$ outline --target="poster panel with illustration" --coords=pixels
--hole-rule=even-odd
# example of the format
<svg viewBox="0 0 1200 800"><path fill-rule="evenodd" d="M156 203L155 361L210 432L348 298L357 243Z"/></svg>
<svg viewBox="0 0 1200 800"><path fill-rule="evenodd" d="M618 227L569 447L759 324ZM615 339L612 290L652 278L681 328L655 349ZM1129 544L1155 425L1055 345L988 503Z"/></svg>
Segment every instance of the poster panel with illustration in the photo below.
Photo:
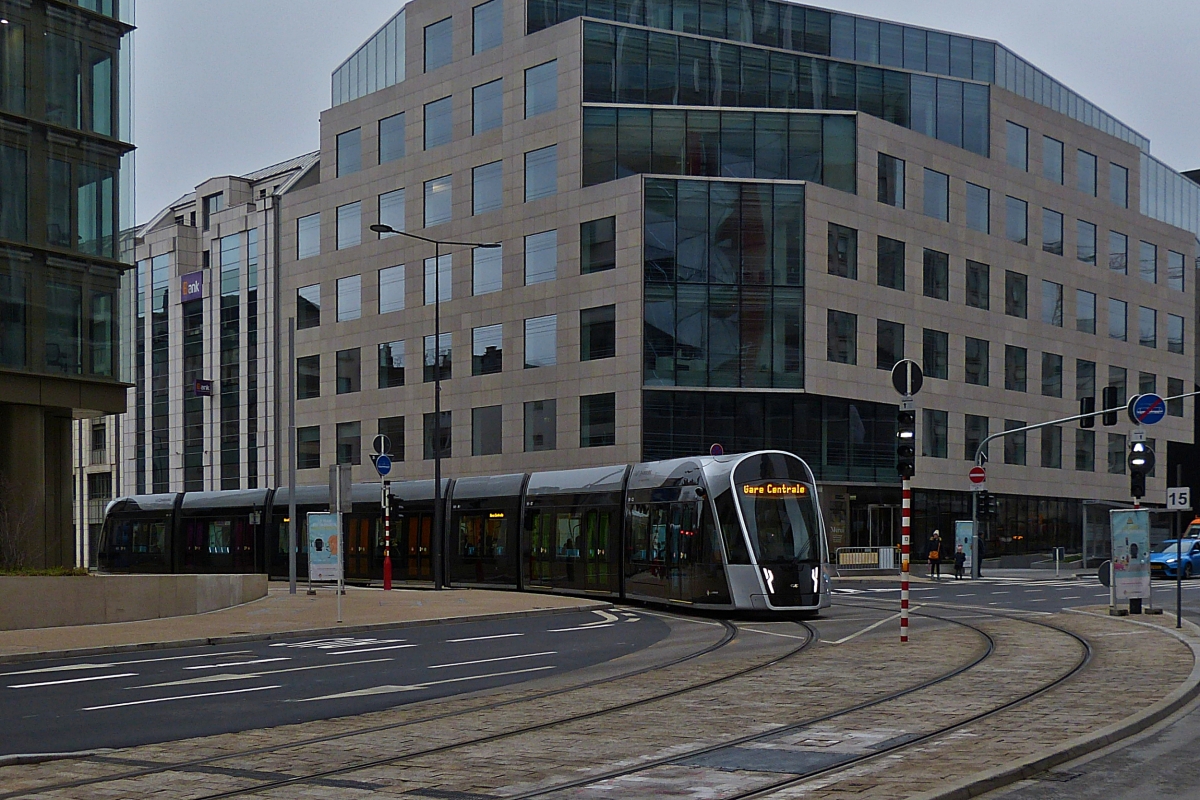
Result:
<svg viewBox="0 0 1200 800"><path fill-rule="evenodd" d="M1120 601L1135 598L1148 599L1150 595L1150 528L1149 511L1145 509L1110 510L1112 545L1112 581L1115 600Z"/></svg>
<svg viewBox="0 0 1200 800"><path fill-rule="evenodd" d="M311 512L307 514L308 526L308 557L310 581L337 581L339 565L338 558L338 514L325 512Z"/></svg>

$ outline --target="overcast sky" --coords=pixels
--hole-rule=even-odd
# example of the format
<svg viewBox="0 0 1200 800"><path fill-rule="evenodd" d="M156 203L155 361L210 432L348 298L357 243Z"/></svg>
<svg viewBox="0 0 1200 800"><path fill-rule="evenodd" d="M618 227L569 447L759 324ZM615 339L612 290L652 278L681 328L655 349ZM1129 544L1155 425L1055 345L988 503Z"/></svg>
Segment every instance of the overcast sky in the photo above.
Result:
<svg viewBox="0 0 1200 800"><path fill-rule="evenodd" d="M209 176L242 174L318 148L320 112L330 105L330 72L402 6L403 0L136 0L134 141L137 146L137 222L141 222ZM1200 167L1196 133L1200 128L1200 50L1195 39L1200 27L1200 5L1193 0L1004 0L827 0L811 4L997 40L1151 139L1151 153L1178 170Z"/></svg>

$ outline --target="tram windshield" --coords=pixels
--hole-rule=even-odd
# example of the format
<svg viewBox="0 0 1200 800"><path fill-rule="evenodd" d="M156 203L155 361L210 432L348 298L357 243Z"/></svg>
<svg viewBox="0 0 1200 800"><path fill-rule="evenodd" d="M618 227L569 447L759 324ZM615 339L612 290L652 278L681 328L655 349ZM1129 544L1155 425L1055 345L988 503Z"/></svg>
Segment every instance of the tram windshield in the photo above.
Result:
<svg viewBox="0 0 1200 800"><path fill-rule="evenodd" d="M736 489L749 536L757 561L761 564L773 564L820 561L819 527L814 506L814 490L810 484L792 479L773 479L738 483Z"/></svg>

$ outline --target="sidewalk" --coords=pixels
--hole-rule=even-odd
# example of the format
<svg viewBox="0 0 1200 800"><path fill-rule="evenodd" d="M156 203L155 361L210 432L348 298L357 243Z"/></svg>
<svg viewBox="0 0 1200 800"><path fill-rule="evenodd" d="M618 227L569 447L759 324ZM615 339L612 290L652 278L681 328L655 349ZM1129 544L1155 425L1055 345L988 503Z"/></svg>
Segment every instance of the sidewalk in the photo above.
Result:
<svg viewBox="0 0 1200 800"><path fill-rule="evenodd" d="M385 592L379 589L348 587L342 599L342 624L337 624L336 593L330 588L319 589L315 596L305 595L306 586L299 586L295 595L289 595L287 584L271 584L265 598L247 604L196 615L118 623L0 631L0 663L68 656L269 639L295 634L334 635L380 628L572 611L609 607L606 601L527 592L463 589L450 589L441 591L402 589Z"/></svg>
<svg viewBox="0 0 1200 800"><path fill-rule="evenodd" d="M1095 579L1097 575L1097 568L1083 570L1061 569L1057 577L1053 569L1044 569L990 568L984 570L983 579L1004 578L1034 580L1086 580ZM839 574L834 576L835 581L859 580L899 582L901 572L897 569L885 573L878 570L844 570ZM910 568L910 580L928 581L928 566L924 563L911 563ZM943 565L942 572L943 580L948 579L953 580L953 567L947 568Z"/></svg>

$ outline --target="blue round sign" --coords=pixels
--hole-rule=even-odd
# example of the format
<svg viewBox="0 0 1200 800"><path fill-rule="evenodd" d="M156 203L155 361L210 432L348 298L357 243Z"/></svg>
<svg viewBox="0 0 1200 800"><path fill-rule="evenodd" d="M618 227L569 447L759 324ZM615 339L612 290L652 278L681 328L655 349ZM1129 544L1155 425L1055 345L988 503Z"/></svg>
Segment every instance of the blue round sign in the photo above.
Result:
<svg viewBox="0 0 1200 800"><path fill-rule="evenodd" d="M1132 416L1137 424L1152 425L1162 420L1166 412L1165 402L1161 396L1151 393L1140 395L1134 400L1132 408Z"/></svg>
<svg viewBox="0 0 1200 800"><path fill-rule="evenodd" d="M710 455L715 456L720 456L724 454L724 450L723 446L719 443L714 443L710 448Z"/></svg>
<svg viewBox="0 0 1200 800"><path fill-rule="evenodd" d="M392 458L388 455L382 454L375 457L375 466L378 473L381 477L386 475L390 472L392 465Z"/></svg>

